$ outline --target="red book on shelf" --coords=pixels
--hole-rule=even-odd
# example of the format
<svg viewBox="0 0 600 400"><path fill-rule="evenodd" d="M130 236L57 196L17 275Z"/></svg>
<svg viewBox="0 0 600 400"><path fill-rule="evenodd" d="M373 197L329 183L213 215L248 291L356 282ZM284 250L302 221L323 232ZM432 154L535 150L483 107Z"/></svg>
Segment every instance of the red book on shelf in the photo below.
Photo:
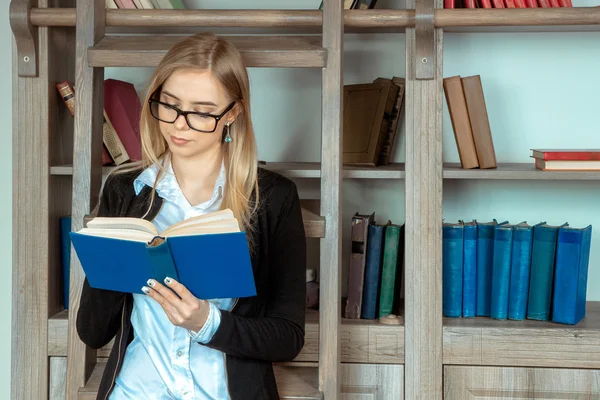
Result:
<svg viewBox="0 0 600 400"><path fill-rule="evenodd" d="M538 8L537 0L525 0L525 1L527 8Z"/></svg>
<svg viewBox="0 0 600 400"><path fill-rule="evenodd" d="M558 0L549 0L550 6L553 8L559 8L560 6L560 4Z"/></svg>
<svg viewBox="0 0 600 400"><path fill-rule="evenodd" d="M139 126L141 111L141 104L134 85L128 82L112 79L108 79L104 81L104 108L131 161L136 161L141 160L141 143Z"/></svg>
<svg viewBox="0 0 600 400"><path fill-rule="evenodd" d="M551 4L550 4L549 0L538 0L538 3L541 8L551 8Z"/></svg>
<svg viewBox="0 0 600 400"><path fill-rule="evenodd" d="M527 8L527 6L525 2L525 0L514 0L516 9L517 8Z"/></svg>
<svg viewBox="0 0 600 400"><path fill-rule="evenodd" d="M600 160L600 149L531 149L532 153L531 157L542 160L549 161L555 160L578 161L585 161Z"/></svg>
<svg viewBox="0 0 600 400"><path fill-rule="evenodd" d="M476 0L464 0L465 8L469 8L472 9L477 8L476 5Z"/></svg>
<svg viewBox="0 0 600 400"><path fill-rule="evenodd" d="M492 0L493 6L495 8L505 8L503 0Z"/></svg>
<svg viewBox="0 0 600 400"><path fill-rule="evenodd" d="M480 0L481 9L482 8L492 8L491 0Z"/></svg>
<svg viewBox="0 0 600 400"><path fill-rule="evenodd" d="M447 9L454 9L455 7L455 0L444 0L444 8Z"/></svg>
<svg viewBox="0 0 600 400"><path fill-rule="evenodd" d="M505 0L506 9L507 8L516 8L515 0ZM559 0L555 0L557 1Z"/></svg>

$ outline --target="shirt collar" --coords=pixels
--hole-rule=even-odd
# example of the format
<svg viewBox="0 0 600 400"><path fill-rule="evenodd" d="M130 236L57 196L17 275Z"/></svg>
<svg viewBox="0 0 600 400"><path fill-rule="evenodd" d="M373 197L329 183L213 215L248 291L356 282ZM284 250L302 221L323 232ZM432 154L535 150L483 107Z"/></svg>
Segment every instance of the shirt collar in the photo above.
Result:
<svg viewBox="0 0 600 400"><path fill-rule="evenodd" d="M180 188L172 168L171 160L166 160L164 167L165 173L156 185L157 194L164 199L176 203L183 201L189 205ZM137 196L145 186L152 188L160 170L158 165L153 164L140 173L134 181L134 188ZM207 208L219 199L223 198L226 180L226 171L224 161L222 161L220 170L216 180L211 199L206 202L194 206L194 208Z"/></svg>

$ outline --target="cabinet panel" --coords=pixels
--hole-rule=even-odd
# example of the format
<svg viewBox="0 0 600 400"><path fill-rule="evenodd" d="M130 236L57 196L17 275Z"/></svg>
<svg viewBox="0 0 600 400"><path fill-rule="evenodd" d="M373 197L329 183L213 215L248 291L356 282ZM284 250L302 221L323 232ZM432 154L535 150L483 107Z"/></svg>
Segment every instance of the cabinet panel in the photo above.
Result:
<svg viewBox="0 0 600 400"><path fill-rule="evenodd" d="M475 366L445 366L444 371L444 400L493 399L534 399L555 400L559 399L572 400L588 400L600 398L600 370L543 368L485 367Z"/></svg>
<svg viewBox="0 0 600 400"><path fill-rule="evenodd" d="M404 399L404 370L403 365L379 364L342 364L342 372L340 394L341 400L399 400Z"/></svg>

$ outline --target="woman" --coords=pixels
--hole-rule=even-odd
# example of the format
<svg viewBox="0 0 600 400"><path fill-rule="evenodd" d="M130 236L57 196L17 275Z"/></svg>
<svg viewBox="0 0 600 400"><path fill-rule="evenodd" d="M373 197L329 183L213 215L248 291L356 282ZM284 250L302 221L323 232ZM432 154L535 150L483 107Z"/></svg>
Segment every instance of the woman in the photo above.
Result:
<svg viewBox="0 0 600 400"><path fill-rule="evenodd" d="M114 336L115 340L100 386L97 399L279 399L271 362L293 360L304 345L305 297L305 235L297 189L293 182L275 173L259 169L251 119L248 75L239 53L228 41L211 34L197 34L175 45L165 56L151 78L141 113L140 128L144 160L118 169L107 178L99 204L98 216L123 216L146 218L160 230L186 218L225 208L231 209L248 236L257 295L250 298L202 300L195 298L182 284L168 278L163 282L150 281L137 294L128 294L91 288L85 279L77 319L77 331L83 342L95 349L105 346ZM202 264L201 249L197 255L199 267L211 268Z"/></svg>

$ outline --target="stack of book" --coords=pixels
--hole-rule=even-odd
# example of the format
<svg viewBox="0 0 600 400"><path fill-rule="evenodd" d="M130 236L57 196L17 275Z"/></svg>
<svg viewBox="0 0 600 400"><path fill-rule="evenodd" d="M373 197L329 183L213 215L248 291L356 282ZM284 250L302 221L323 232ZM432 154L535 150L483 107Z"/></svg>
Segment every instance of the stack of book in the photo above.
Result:
<svg viewBox="0 0 600 400"><path fill-rule="evenodd" d="M375 220L375 213L369 214L356 214L352 218L351 238L352 242L348 279L348 290L346 302L344 309L344 317L350 319L378 319L383 322L391 321L401 313L402 279L404 260L404 225L392 224L390 220L385 224L377 224Z"/></svg>
<svg viewBox="0 0 600 400"><path fill-rule="evenodd" d="M106 8L115 9L186 9L182 1L183 0L105 0Z"/></svg>
<svg viewBox="0 0 600 400"><path fill-rule="evenodd" d="M488 317L500 320L520 320L529 319L576 325L586 314L586 295L592 226L577 228L565 224L552 226L542 222L532 226L524 222L516 224L494 221L482 223L475 221L469 222L443 223L443 316L448 317Z"/></svg>
<svg viewBox="0 0 600 400"><path fill-rule="evenodd" d="M535 160L535 168L547 171L600 171L600 149L532 149L531 157Z"/></svg>

